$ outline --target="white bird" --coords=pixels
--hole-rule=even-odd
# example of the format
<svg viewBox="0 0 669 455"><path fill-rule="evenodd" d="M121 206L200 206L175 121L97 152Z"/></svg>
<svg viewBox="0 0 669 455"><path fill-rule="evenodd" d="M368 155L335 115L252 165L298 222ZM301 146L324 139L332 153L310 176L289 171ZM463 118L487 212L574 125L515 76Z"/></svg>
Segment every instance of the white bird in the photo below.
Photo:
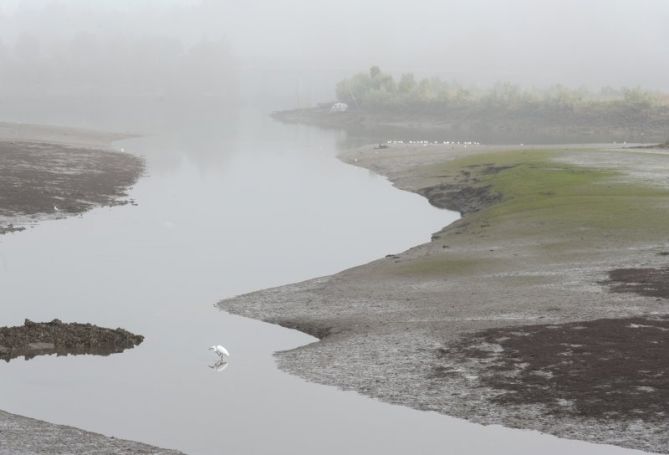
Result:
<svg viewBox="0 0 669 455"><path fill-rule="evenodd" d="M223 359L224 356L229 357L230 355L227 349L221 345L213 345L208 349L216 353L219 357L219 358Z"/></svg>
<svg viewBox="0 0 669 455"><path fill-rule="evenodd" d="M60 211L58 207L55 205L53 206L54 212L58 212Z"/></svg>

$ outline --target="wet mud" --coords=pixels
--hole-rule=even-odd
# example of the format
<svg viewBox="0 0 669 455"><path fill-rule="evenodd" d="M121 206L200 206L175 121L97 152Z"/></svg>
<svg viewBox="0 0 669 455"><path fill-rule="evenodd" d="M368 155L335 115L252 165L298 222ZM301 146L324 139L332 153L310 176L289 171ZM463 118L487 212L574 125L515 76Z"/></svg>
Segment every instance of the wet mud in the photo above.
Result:
<svg viewBox="0 0 669 455"><path fill-rule="evenodd" d="M39 355L46 355L55 354L59 356L89 354L106 356L115 353L119 353L143 343L144 336L133 334L121 328L113 329L99 327L91 324L71 323L64 323L56 318L50 322L38 323L26 319L23 326L7 327L0 327L0 359L7 361L23 356L27 361Z"/></svg>
<svg viewBox="0 0 669 455"><path fill-rule="evenodd" d="M495 402L508 405L540 404L548 415L583 417L607 420L629 420L638 419L654 422L666 422L669 411L669 317L633 317L617 319L602 319L568 323L496 328L467 335L452 346L438 349L437 357L449 360L448 366L436 366L431 377L445 379L454 374L452 359L476 359L480 385L498 390Z"/></svg>
<svg viewBox="0 0 669 455"><path fill-rule="evenodd" d="M634 293L639 295L666 299L669 298L669 267L661 268L626 268L616 269L609 272L609 279L601 283L608 285L611 291L617 293ZM667 252L662 252L658 254L665 257Z"/></svg>
<svg viewBox="0 0 669 455"><path fill-rule="evenodd" d="M491 163L480 165L471 165L468 170L463 170L457 175L451 176L450 180L456 183L446 183L418 189L417 192L427 198L430 204L438 208L457 211L464 214L477 212L501 201L503 197L500 193L494 191L490 185L482 185L477 175L492 175L514 167L512 166L497 166Z"/></svg>
<svg viewBox="0 0 669 455"><path fill-rule="evenodd" d="M536 113L517 113L455 109L438 113L418 112L399 112L357 109L351 109L346 112L330 112L331 103L318 107L273 112L272 117L281 122L313 125L321 128L343 130L353 137L368 138L367 142L388 139L420 140L424 139L437 141L448 140L474 140L490 144L561 144L618 142L636 143L661 142L666 140L669 110L665 109L651 113L644 111L643 115L615 112L590 114L573 112L558 117Z"/></svg>
<svg viewBox="0 0 669 455"><path fill-rule="evenodd" d="M357 391L388 402L442 413L480 423L535 430L561 437L664 453L669 450L667 397L669 369L666 358L669 329L667 302L662 296L666 247L666 153L639 153L619 147L612 149L589 146L524 148L391 145L383 151L370 146L343 153L342 160L388 177L396 187L425 195L434 206L461 211L464 217L432 236L432 241L374 262L329 276L227 299L218 305L227 311L319 335L323 327L331 328L319 342L277 354L280 368L311 381ZM628 271L602 286L602 272L635 264L652 264L640 274ZM536 179L516 186L503 174L514 163L531 171L509 170L516 175ZM508 211L492 209L526 196L528 200ZM652 292L652 297L617 293L612 287L620 285L620 292ZM563 191L568 196L558 205L552 197ZM632 209L640 214L627 220ZM544 204L533 204L548 195Z"/></svg>
<svg viewBox="0 0 669 455"><path fill-rule="evenodd" d="M111 206L132 203L127 197L128 188L135 183L143 172L144 164L141 159L132 155L105 150L38 142L0 141L0 234L22 230L24 225L48 218L60 218L84 212L98 206Z"/></svg>

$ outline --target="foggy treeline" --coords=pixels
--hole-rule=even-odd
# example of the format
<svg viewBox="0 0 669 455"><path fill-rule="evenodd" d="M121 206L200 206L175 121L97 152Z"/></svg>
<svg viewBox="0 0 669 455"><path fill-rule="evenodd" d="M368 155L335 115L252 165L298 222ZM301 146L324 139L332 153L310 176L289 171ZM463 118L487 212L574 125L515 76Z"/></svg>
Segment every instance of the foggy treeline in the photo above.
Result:
<svg viewBox="0 0 669 455"><path fill-rule="evenodd" d="M336 89L337 99L349 104L352 108L362 108L370 110L383 110L437 112L456 108L503 109L511 111L539 109L568 110L590 109L595 107L606 108L622 107L632 109L649 109L657 107L669 107L669 95L661 92L628 87L618 88L608 87L592 90L585 87L571 88L559 84L544 89L524 88L508 82L498 83L490 87L482 88L446 80L436 77L417 79L413 73L404 73L397 79L391 74L384 72L377 66L372 66L368 72L361 72L339 82Z"/></svg>
<svg viewBox="0 0 669 455"><path fill-rule="evenodd" d="M0 0L0 95L81 94L204 94L225 95L233 92L262 97L285 96L287 108L303 106L334 98L336 82L375 63L396 76L412 71L418 80L434 76L486 88L505 81L524 87L548 87L560 84L569 87L633 87L669 91L669 63L663 43L669 42L669 2L662 0L510 0L502 2L489 0L394 0L244 0Z"/></svg>
<svg viewBox="0 0 669 455"><path fill-rule="evenodd" d="M233 69L230 58L224 43L202 41L186 48L173 40L159 36L130 40L109 39L90 33L81 33L70 39L59 41L48 41L31 34L22 35L14 46L0 48L0 89L4 95L67 95L78 94L93 95L97 94L122 95L172 95L176 94L225 95L235 90Z"/></svg>
<svg viewBox="0 0 669 455"><path fill-rule="evenodd" d="M197 34L190 39L169 26L169 16L164 17L165 23L158 27L150 27L150 19L155 20L160 12L147 9L137 18L122 10L104 6L104 2L88 5L81 3L70 5L65 2L43 2L42 6L29 1L0 16L0 94L7 96L82 95L167 96L199 95L228 96L236 92L235 62L227 45L221 37L210 37L205 33ZM177 15L178 9L174 6L165 10Z"/></svg>

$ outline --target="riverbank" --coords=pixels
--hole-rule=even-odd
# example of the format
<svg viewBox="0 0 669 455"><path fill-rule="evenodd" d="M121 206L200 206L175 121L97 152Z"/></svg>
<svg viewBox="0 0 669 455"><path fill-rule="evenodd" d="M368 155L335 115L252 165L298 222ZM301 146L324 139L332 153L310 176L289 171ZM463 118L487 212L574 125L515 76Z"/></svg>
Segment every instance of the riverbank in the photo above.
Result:
<svg viewBox="0 0 669 455"><path fill-rule="evenodd" d="M99 206L110 206L128 203L127 192L142 174L144 167L143 161L135 156L110 150L111 141L130 137L125 135L56 127L0 123L0 234L18 231L42 221L77 215ZM0 455L73 454L127 454L178 455L182 452L161 449L144 444L115 438L0 411ZM103 355L129 348L141 342L142 338L120 329L114 330L105 329L86 324L64 324L57 320L41 325L27 321L23 327L1 328L0 358L7 360L22 354L26 359L39 354L94 353Z"/></svg>
<svg viewBox="0 0 669 455"><path fill-rule="evenodd" d="M544 113L536 111L518 112L502 110L485 110L461 107L438 113L414 111L379 111L359 109L351 109L345 112L330 112L329 104L319 107L279 111L272 114L275 119L288 124L306 124L328 129L345 130L351 137L368 138L374 141L393 140L470 141L492 144L514 144L523 143L542 144L614 142L665 142L667 133L666 126L669 121L669 109L629 111L625 110L605 112L576 112Z"/></svg>
<svg viewBox="0 0 669 455"><path fill-rule="evenodd" d="M158 455L184 455L180 452L153 447L145 444L119 439L81 430L76 428L62 425L57 425L0 411L0 455L51 455L58 454L79 455L102 454L110 455L133 454Z"/></svg>
<svg viewBox="0 0 669 455"><path fill-rule="evenodd" d="M342 160L388 177L398 188L423 194L434 206L462 211L463 218L433 235L431 242L334 275L240 296L219 303L224 310L305 331L321 341L276 355L281 368L309 380L356 391L392 403L443 413L482 423L539 430L553 435L665 453L669 452L669 425L666 416L668 366L661 355L669 345L665 316L669 313L666 286L669 249L665 234L669 228L669 154L666 150L597 146L542 147L526 148L438 145L422 146L392 145L384 149L365 147L342 155Z"/></svg>
<svg viewBox="0 0 669 455"><path fill-rule="evenodd" d="M127 199L128 190L138 179L144 171L144 162L136 156L115 151L110 148L111 141L129 137L124 135L72 129L20 124L16 125L0 123L0 234L23 230L28 226L47 219L56 219L80 214L95 207L127 204L134 202Z"/></svg>

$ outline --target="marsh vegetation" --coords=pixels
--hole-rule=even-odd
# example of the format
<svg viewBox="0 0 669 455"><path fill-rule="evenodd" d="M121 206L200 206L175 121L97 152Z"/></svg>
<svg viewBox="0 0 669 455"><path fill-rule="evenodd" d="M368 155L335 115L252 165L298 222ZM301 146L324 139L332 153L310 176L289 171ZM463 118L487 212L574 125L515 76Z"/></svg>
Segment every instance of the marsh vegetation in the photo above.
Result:
<svg viewBox="0 0 669 455"><path fill-rule="evenodd" d="M564 85L556 85L540 88L504 82L485 87L470 85L437 77L418 78L412 73L401 74L398 78L374 65L368 72L358 73L337 83L336 94L338 102L346 103L349 108L346 112L331 112L331 103L321 103L318 107L279 112L274 117L287 122L307 123L330 128L343 129L354 135L390 139L426 138L433 140L474 140L489 143L574 143L601 142L664 142L669 134L669 95L662 92L633 87L590 89L585 87L571 88Z"/></svg>

